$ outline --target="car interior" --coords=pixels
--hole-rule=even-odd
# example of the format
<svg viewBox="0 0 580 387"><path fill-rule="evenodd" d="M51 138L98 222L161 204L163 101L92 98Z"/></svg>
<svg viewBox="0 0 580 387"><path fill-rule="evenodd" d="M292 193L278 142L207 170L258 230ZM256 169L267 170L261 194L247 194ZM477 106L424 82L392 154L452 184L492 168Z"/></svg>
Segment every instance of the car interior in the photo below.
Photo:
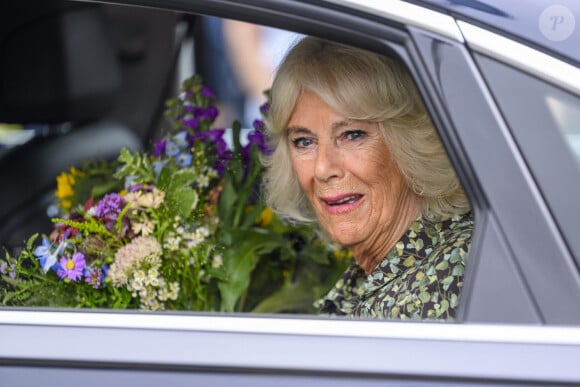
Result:
<svg viewBox="0 0 580 387"><path fill-rule="evenodd" d="M122 148L137 150L148 147L160 126L165 98L175 92L177 61L183 41L193 20L183 20L175 13L142 8L136 9L111 5L78 3L59 0L39 2L26 0L18 2L4 2L0 6L0 106L0 123L23 124L34 129L34 138L22 144L0 148L0 225L0 239L8 249L18 247L32 232L49 231L51 226L46 211L53 197L56 175L73 166L80 166L88 160L116 158Z"/></svg>

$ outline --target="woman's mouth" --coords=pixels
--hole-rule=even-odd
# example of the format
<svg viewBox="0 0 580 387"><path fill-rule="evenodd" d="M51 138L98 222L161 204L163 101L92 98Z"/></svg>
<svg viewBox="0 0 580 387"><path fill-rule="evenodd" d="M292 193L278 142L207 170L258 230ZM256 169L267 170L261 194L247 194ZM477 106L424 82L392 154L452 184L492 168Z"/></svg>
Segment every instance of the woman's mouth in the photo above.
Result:
<svg viewBox="0 0 580 387"><path fill-rule="evenodd" d="M331 214L341 214L349 212L356 208L361 203L364 196L360 194L348 194L332 197L326 197L321 199L327 212Z"/></svg>

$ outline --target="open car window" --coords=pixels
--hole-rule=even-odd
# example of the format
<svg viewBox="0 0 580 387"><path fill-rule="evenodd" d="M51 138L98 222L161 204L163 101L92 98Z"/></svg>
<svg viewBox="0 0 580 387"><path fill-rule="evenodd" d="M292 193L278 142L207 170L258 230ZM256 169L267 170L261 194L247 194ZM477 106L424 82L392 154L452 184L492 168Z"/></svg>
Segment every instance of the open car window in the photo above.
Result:
<svg viewBox="0 0 580 387"><path fill-rule="evenodd" d="M15 191L5 202L4 216L10 221L0 230L9 254L2 258L3 305L116 309L176 310L316 314L314 303L330 290L353 259L349 250L318 236L316 225L292 225L276 215L263 203L259 180L262 169L257 156L267 145L261 133L267 106L266 90L285 51L307 34L214 17L142 10L133 16L125 7L64 3L56 15L40 8L37 17L47 19L46 26L38 25L29 34L46 32L46 39L62 39L68 56L85 55L69 38L80 21L89 21L95 26L84 34L100 43L103 60L99 69L79 59L70 64L77 77L102 78L107 87L96 91L79 82L77 94L64 95L60 106L51 98L34 100L45 114L26 119L26 99L21 97L18 114L25 125L45 118L48 126L67 126L63 133L41 135L23 145L10 149L4 162L5 179L33 196L34 208ZM393 317L412 315L429 304L434 317L447 315L447 309L457 309L466 259L450 248L439 266L418 268L415 286L435 279L447 281L442 287L455 289L448 299L440 300L437 294L410 292ZM98 144L113 133L125 133L124 139L108 140L106 152L73 155L43 171L42 184L29 178L29 171L47 157L51 162L68 149L103 149ZM389 263L389 271L394 274L415 265L414 253ZM424 241L413 236L396 251L431 251ZM158 72L154 88L143 87L136 74L151 74L156 68ZM30 35L7 34L8 50L30 40ZM145 106L153 106L148 122L134 120L134 115ZM58 50L43 52L56 65L61 59ZM130 87L140 87L141 95L134 105ZM39 155L24 167L17 164L29 154ZM36 87L58 87L41 78ZM63 36L53 28L61 24L69 28ZM153 56L164 56L160 64L147 61ZM17 109L6 103L7 119ZM21 12L22 24L30 23L25 12ZM61 67L61 77L66 78L68 67ZM106 33L103 27L107 22L112 26ZM8 199L19 202L11 206Z"/></svg>

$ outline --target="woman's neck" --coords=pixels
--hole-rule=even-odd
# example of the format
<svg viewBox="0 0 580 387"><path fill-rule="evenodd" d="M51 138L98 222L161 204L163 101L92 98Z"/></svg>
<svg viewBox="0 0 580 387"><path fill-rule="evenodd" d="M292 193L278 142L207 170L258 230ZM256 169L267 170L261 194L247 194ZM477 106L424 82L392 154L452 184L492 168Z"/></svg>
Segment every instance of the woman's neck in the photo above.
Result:
<svg viewBox="0 0 580 387"><path fill-rule="evenodd" d="M397 206L398 210L390 223L384 228L377 233L376 237L366 243L350 247L350 249L357 263L363 269L368 276L371 273L407 231L412 223L420 216L422 204L422 198L419 197L410 190L399 198L399 202Z"/></svg>

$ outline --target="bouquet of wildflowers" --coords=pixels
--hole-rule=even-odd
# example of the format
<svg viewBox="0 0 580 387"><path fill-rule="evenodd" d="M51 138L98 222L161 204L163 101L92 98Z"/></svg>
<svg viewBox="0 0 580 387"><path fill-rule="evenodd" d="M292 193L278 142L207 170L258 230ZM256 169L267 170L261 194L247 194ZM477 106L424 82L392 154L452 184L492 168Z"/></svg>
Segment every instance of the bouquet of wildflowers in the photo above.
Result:
<svg viewBox="0 0 580 387"><path fill-rule="evenodd" d="M257 119L243 146L240 125L235 121L231 130L232 145L228 146L225 129L211 128L218 112L213 105L215 95L195 76L184 81L180 96L167 102L166 117L172 129L163 139L155 143L151 154L122 150L118 160L111 162L92 162L80 169L73 168L57 177L57 209L53 217L54 229L50 235L33 235L27 242L25 248L14 257L7 252L0 262L0 274L4 283L0 290L0 304L72 307L137 308L148 310L295 311L308 311L313 298L321 295L346 264L346 260L336 260L343 252L319 242L312 228L291 226L276 218L260 199L258 189L262 168L259 162L259 152L268 152L262 130L263 122Z"/></svg>

